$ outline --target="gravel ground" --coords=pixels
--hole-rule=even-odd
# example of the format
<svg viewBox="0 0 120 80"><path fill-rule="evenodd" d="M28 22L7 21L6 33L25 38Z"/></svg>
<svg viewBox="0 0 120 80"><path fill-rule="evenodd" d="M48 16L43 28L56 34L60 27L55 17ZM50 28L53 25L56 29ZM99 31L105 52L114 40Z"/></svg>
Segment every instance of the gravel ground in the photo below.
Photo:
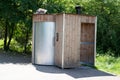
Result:
<svg viewBox="0 0 120 80"><path fill-rule="evenodd" d="M117 76L107 73L97 70L93 69L89 67L82 66L78 68L72 69L61 69L57 67L53 66L44 66L32 65L31 62L31 56L20 55L16 54L13 55L13 53L9 53L8 55L8 53L0 52L0 80L120 80L120 77L118 76Z"/></svg>

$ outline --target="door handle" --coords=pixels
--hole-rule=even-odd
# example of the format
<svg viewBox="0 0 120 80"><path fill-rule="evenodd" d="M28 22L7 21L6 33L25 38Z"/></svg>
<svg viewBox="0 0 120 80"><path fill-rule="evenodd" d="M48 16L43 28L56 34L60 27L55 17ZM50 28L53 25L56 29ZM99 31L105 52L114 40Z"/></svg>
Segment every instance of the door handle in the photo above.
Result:
<svg viewBox="0 0 120 80"><path fill-rule="evenodd" d="M59 41L59 33L56 33L56 41Z"/></svg>

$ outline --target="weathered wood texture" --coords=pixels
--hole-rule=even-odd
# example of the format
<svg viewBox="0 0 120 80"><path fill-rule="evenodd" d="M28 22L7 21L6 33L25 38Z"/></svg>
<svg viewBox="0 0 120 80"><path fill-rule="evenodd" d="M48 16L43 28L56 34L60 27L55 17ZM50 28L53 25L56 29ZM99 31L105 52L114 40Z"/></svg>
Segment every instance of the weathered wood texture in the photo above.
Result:
<svg viewBox="0 0 120 80"><path fill-rule="evenodd" d="M55 65L56 65L60 67L62 67L62 48L63 34L63 15L56 15L56 29L55 33L56 31L55 38Z"/></svg>
<svg viewBox="0 0 120 80"><path fill-rule="evenodd" d="M94 64L95 59L94 55L95 57L95 31L96 17L94 16L79 15L71 14L60 14L52 15L46 14L42 15L36 14L34 15L33 16L33 22L39 22L43 21L54 22L56 23L55 44L55 65L60 67L63 68L68 68L77 67L79 64L79 62L84 62Z"/></svg>
<svg viewBox="0 0 120 80"><path fill-rule="evenodd" d="M64 41L64 68L75 67L79 66L79 65L80 57L79 59L80 53L80 43L79 45L80 41L80 19L78 15L66 14L65 15L65 28L64 32L65 30L64 38L65 36Z"/></svg>
<svg viewBox="0 0 120 80"><path fill-rule="evenodd" d="M96 19L96 17L94 16L90 16L80 15L81 17L81 23L95 23Z"/></svg>
<svg viewBox="0 0 120 80"><path fill-rule="evenodd" d="M45 21L48 22L46 21L51 22L55 22L55 15L45 14L34 14L33 17L33 22L36 22Z"/></svg>
<svg viewBox="0 0 120 80"><path fill-rule="evenodd" d="M93 23L81 23L81 39L80 52L80 61L85 63L94 64L94 46L95 42L94 44L95 37L94 35L95 33L95 24Z"/></svg>
<svg viewBox="0 0 120 80"><path fill-rule="evenodd" d="M79 45L80 41L80 19L78 15L74 16L76 15L68 14L60 14L56 16L56 33L59 33L59 41L56 41L55 56L55 64L60 67L64 68L68 68L77 67L79 65L80 59L80 43Z"/></svg>

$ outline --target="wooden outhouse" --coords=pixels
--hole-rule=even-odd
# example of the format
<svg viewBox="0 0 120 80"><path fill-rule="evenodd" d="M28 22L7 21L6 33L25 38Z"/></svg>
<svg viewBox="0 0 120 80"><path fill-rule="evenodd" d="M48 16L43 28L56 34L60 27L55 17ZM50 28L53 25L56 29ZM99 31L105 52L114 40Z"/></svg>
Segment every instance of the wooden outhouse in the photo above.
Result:
<svg viewBox="0 0 120 80"><path fill-rule="evenodd" d="M52 15L48 14L34 14L33 17L33 44L32 61L33 63L37 63L35 61L35 42L34 38L35 35L34 26L35 28L34 23L37 22L54 22L55 24L55 29L53 41L54 43L54 64L52 64L62 68L71 68L76 67L80 65L80 62L94 65L95 60L96 46L96 28L97 18L94 16L83 15L73 14L56 14Z"/></svg>

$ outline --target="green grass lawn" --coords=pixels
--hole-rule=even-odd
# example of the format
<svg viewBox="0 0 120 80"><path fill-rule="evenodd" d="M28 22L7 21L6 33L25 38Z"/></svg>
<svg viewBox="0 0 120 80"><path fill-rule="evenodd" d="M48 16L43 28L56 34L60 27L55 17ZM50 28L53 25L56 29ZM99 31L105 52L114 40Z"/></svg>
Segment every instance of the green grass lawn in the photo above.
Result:
<svg viewBox="0 0 120 80"><path fill-rule="evenodd" d="M107 72L118 75L120 75L120 57L114 57L107 54L106 55L104 54L97 54L96 60L96 64L95 64L97 68L97 69Z"/></svg>

